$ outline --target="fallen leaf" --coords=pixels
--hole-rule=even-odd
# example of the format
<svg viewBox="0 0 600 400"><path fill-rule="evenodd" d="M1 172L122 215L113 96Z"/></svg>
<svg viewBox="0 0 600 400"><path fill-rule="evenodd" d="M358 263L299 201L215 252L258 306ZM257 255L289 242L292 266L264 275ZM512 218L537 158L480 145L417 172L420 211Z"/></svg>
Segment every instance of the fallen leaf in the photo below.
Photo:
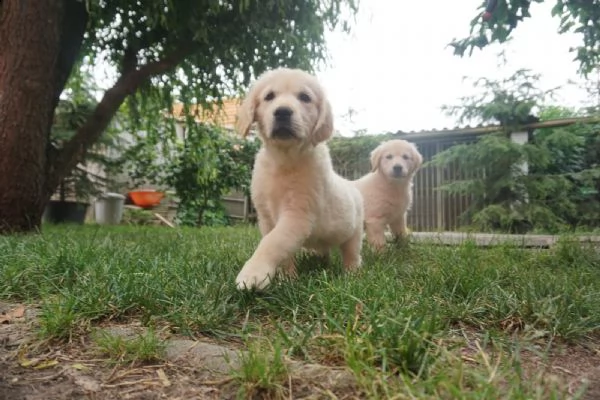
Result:
<svg viewBox="0 0 600 400"><path fill-rule="evenodd" d="M76 370L81 370L79 371L87 370L90 368L80 363L74 363L76 364L72 364L71 367Z"/></svg>
<svg viewBox="0 0 600 400"><path fill-rule="evenodd" d="M39 364L34 366L33 368L37 370L42 369L50 368L58 364L60 362L57 360L46 360L39 363Z"/></svg>
<svg viewBox="0 0 600 400"><path fill-rule="evenodd" d="M6 324L10 323L13 319L23 318L25 313L25 308L23 305L19 305L6 313L3 313L0 317L0 324Z"/></svg>
<svg viewBox="0 0 600 400"><path fill-rule="evenodd" d="M52 367L58 364L60 362L57 360L50 360L46 359L46 360L39 358L33 358L29 359L26 355L26 348L21 348L18 353L17 358L20 366L27 368L27 367L31 367L35 369L44 369Z"/></svg>
<svg viewBox="0 0 600 400"><path fill-rule="evenodd" d="M13 318L23 318L25 314L25 308L23 305L19 305L10 312Z"/></svg>
<svg viewBox="0 0 600 400"><path fill-rule="evenodd" d="M40 360L36 358L32 359L25 359L19 363L23 367L29 367L34 366L38 364Z"/></svg>
<svg viewBox="0 0 600 400"><path fill-rule="evenodd" d="M36 358L28 359L26 355L26 350L27 349L23 348L19 351L18 356L18 360L19 364L23 367L28 367L36 365L40 360L41 359Z"/></svg>
<svg viewBox="0 0 600 400"><path fill-rule="evenodd" d="M157 372L157 374L161 382L164 387L169 387L171 384L170 380L168 378L163 370L164 369L158 369Z"/></svg>

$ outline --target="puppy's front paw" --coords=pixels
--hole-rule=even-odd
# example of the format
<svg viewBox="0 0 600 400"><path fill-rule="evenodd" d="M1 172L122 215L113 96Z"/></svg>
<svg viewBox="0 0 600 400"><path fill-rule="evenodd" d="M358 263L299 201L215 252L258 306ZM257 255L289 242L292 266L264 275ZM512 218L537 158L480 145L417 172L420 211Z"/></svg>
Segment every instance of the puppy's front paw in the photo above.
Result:
<svg viewBox="0 0 600 400"><path fill-rule="evenodd" d="M362 264L362 256L358 255L349 260L344 260L344 267L347 273L348 271L349 273L358 271L361 268Z"/></svg>
<svg viewBox="0 0 600 400"><path fill-rule="evenodd" d="M262 290L268 286L275 273L275 269L267 265L263 265L247 262L238 274L236 278L236 285L239 290L246 290L255 289Z"/></svg>
<svg viewBox="0 0 600 400"><path fill-rule="evenodd" d="M387 241L385 237L384 236L383 240L371 240L370 239L369 244L371 248L375 253L380 253L386 250Z"/></svg>

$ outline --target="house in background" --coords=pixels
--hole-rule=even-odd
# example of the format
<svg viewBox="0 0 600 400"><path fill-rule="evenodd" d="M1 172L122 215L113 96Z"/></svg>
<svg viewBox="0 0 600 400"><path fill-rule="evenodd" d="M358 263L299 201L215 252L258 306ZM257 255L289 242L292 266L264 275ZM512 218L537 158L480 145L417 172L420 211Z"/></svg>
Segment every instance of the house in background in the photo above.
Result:
<svg viewBox="0 0 600 400"><path fill-rule="evenodd" d="M214 125L218 126L235 135L234 129L238 110L242 100L235 98L230 98L222 100L222 105L214 103L211 110L203 110L201 106L197 105L193 105L189 106L189 114L193 117L196 122ZM185 140L186 136L186 130L185 121L186 117L183 103L174 103L171 113L166 114L170 117L175 118L178 122L176 125L177 134L179 139Z"/></svg>

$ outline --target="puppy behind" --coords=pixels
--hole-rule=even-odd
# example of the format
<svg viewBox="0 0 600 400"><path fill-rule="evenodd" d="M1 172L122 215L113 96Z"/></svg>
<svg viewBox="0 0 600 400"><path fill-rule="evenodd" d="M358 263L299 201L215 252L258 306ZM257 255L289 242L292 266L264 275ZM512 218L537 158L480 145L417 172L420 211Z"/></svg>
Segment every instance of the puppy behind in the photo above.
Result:
<svg viewBox="0 0 600 400"><path fill-rule="evenodd" d="M283 264L288 275L295 276L294 254L303 247L327 256L332 247L340 247L345 268L351 270L360 266L363 228L363 202L359 191L351 182L334 173L328 148L324 142L331 137L333 130L333 118L331 108L322 88L316 78L301 70L283 68L266 72L252 86L239 111L237 129L247 136L252 122L257 122L259 138L263 144L256 157L251 184L251 197L257 212L258 223L262 238L252 257L246 262L236 278L237 287L241 289L254 287L260 289L266 287Z"/></svg>
<svg viewBox="0 0 600 400"><path fill-rule="evenodd" d="M404 140L390 140L382 143L371 152L371 172L353 182L360 191L363 197L365 210L365 229L368 243L376 250L380 250L386 245L385 230L388 226L395 237L404 237L408 234L406 220L407 212L412 204L412 182L415 174L422 164L423 159L415 145Z"/></svg>

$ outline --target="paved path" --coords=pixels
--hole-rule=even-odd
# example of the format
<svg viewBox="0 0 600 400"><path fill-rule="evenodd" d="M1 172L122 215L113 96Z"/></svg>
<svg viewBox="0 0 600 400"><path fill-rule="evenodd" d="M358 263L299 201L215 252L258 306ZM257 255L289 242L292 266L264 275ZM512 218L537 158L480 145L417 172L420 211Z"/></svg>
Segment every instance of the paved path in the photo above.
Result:
<svg viewBox="0 0 600 400"><path fill-rule="evenodd" d="M468 233L454 232L412 232L410 241L424 243L434 243L446 245L456 245L470 240L475 242L478 246L489 246L510 243L516 245L525 247L546 248L553 247L560 239L567 240L579 241L582 243L592 243L596 246L600 246L600 236L592 235L575 235L567 237L552 235L541 235L527 234L523 235L509 234Z"/></svg>

